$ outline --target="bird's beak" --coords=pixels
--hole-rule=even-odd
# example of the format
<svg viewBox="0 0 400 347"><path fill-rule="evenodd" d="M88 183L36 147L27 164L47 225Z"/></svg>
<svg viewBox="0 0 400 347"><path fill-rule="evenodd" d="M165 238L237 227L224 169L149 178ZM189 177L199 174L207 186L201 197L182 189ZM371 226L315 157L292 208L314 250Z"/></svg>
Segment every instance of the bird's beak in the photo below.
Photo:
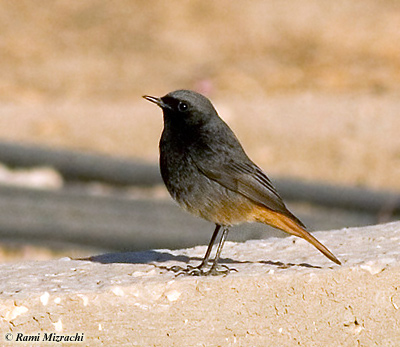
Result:
<svg viewBox="0 0 400 347"><path fill-rule="evenodd" d="M159 98L147 95L144 95L143 98L151 102L156 104L157 105L162 108L166 107L166 104L160 99L162 98Z"/></svg>

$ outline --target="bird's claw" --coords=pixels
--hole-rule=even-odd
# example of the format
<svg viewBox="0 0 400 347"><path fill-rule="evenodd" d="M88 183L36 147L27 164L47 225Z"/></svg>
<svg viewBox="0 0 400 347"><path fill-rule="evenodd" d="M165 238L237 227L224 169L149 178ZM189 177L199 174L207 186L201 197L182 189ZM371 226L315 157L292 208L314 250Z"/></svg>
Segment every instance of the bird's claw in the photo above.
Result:
<svg viewBox="0 0 400 347"><path fill-rule="evenodd" d="M221 275L226 276L232 271L238 272L238 270L229 267L225 265L212 266L207 271L206 267L202 264L198 266L192 266L188 264L186 268L176 265L168 268L166 267L165 269L172 272L176 273L176 277L181 275L186 276L219 276Z"/></svg>

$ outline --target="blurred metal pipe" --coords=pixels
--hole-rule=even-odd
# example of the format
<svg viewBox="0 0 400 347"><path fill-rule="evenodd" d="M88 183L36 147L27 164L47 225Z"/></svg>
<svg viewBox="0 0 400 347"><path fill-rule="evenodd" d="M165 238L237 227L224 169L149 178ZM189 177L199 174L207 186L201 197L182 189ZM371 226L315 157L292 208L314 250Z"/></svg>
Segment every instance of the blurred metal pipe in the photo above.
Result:
<svg viewBox="0 0 400 347"><path fill-rule="evenodd" d="M373 213L394 215L400 213L400 193L384 191L380 191L364 188L339 186L320 183L312 183L285 178L278 178L273 180L274 185L275 185L283 198L289 200L306 201L314 204L345 209L349 209L372 212Z"/></svg>
<svg viewBox="0 0 400 347"><path fill-rule="evenodd" d="M147 164L142 162L102 155L92 154L68 150L52 149L34 145L0 142L0 161L10 167L24 167L49 166L57 170L66 180L100 181L118 185L129 185L150 186L163 183L158 169L155 165Z"/></svg>
<svg viewBox="0 0 400 347"><path fill-rule="evenodd" d="M0 161L11 167L29 167L46 165L55 168L68 180L99 181L117 185L126 185L149 186L163 183L157 165L134 161L124 158L118 158L102 155L98 155L65 150L58 150L29 145L0 142ZM396 214L400 213L400 193L373 190L364 188L337 186L320 183L312 183L286 178L273 178L273 182L284 199L299 201L305 201L313 204L339 208L350 209L379 213Z"/></svg>
<svg viewBox="0 0 400 347"><path fill-rule="evenodd" d="M207 244L213 225L207 221L194 217L178 208L171 200L166 201L154 199L131 200L119 195L96 196L88 194L84 189L79 191L64 189L56 191L4 186L0 185L0 240L27 243L37 243L43 246L61 245L66 244L87 246L107 250L132 251L145 250L151 248L167 248L171 249L191 247L198 244ZM238 233L232 233L231 239L238 241L254 238L273 236L284 236L282 232L265 228L259 228L254 224L246 224L241 226Z"/></svg>

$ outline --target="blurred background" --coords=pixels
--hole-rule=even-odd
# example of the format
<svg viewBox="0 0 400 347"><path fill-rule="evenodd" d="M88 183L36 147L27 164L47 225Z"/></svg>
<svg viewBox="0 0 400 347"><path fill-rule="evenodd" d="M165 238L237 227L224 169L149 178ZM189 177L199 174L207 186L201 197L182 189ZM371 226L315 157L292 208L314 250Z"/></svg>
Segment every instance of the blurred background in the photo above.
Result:
<svg viewBox="0 0 400 347"><path fill-rule="evenodd" d="M333 2L315 0L289 1L270 0L205 2L201 1L97 1L0 1L0 143L11 144L112 156L155 166L158 159L158 142L162 129L161 111L140 97L144 94L161 96L175 89L193 89L211 98L220 114L236 133L249 154L271 177L286 178L303 182L387 192L392 197L400 192L400 2L392 0L337 1ZM58 170L20 168L17 160L1 168L3 185L35 181L32 185L58 191L63 187L80 194L87 188L89 194L139 201L159 200L169 206L169 198L161 184L127 188L75 182L69 184ZM32 221L27 219L24 228L17 223L26 217L21 210L0 225L1 259L17 257L39 258L52 253L42 238L27 233ZM310 221L311 230L366 224L396 219L388 206L381 211L344 217L338 209L319 215L306 200L297 207ZM8 216L25 203L24 192L8 190L3 205L9 208ZM48 240L56 233L71 234L67 226L62 230L54 217L47 230L39 222L36 234ZM74 218L80 210L68 215L65 223L71 222L77 235L84 229ZM206 223L198 226L206 229L203 244L207 243L213 227ZM130 220L124 233L135 235L135 220ZM10 199L22 194L15 208L10 207ZM37 194L32 199L36 205L46 197ZM78 239L71 239L74 245L68 248L68 254L72 254ZM109 200L110 208L115 209L119 202ZM115 234L111 227L105 227L103 233ZM152 238L142 248L153 248ZM152 228L162 230L163 220ZM48 206L41 211L49 218ZM92 234L85 242L91 247ZM107 250L106 238L100 248ZM133 244L138 243L139 236L134 236ZM37 244L31 247L33 238Z"/></svg>

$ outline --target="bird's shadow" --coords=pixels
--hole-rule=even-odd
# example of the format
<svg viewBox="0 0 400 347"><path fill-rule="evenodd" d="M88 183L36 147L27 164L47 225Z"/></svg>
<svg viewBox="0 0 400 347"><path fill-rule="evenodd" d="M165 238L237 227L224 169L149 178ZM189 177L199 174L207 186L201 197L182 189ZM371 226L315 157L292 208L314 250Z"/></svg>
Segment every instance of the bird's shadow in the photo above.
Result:
<svg viewBox="0 0 400 347"><path fill-rule="evenodd" d="M189 257L185 255L174 255L167 252L152 250L147 251L131 252L111 253L107 253L85 258L75 259L80 260L90 261L103 264L112 264L116 263L123 264L151 264L157 267L157 263L163 263L169 261L176 261L185 263L189 263L191 261L197 261L201 262L203 258L197 257ZM300 267L320 269L322 267L304 263L285 263L278 261L267 260L253 261L239 261L229 258L220 258L219 263L222 264L263 264L275 266L281 269L285 269L293 267ZM160 268L164 268L161 265Z"/></svg>

